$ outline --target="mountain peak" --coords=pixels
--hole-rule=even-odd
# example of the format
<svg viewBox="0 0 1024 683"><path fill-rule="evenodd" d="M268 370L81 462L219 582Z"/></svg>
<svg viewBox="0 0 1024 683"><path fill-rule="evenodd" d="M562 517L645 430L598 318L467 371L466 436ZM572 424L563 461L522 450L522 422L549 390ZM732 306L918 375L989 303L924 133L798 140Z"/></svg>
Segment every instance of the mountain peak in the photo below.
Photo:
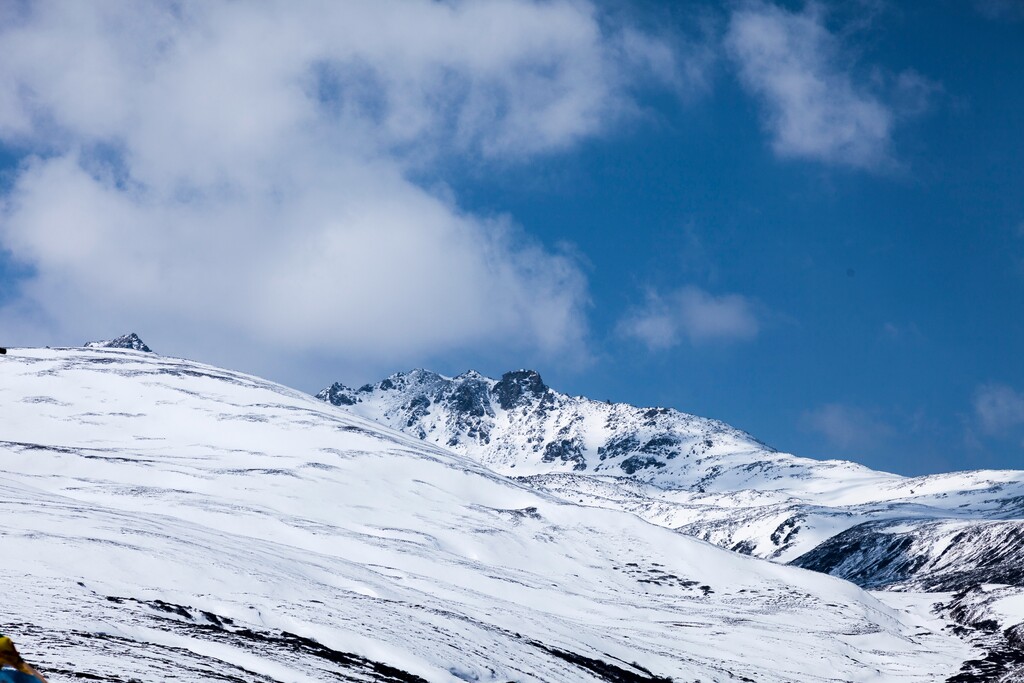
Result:
<svg viewBox="0 0 1024 683"><path fill-rule="evenodd" d="M329 387L316 394L316 398L330 403L336 406L349 405L354 405L360 400L355 395L355 391L340 382L335 382Z"/></svg>
<svg viewBox="0 0 1024 683"><path fill-rule="evenodd" d="M457 380L483 380L490 379L473 369L470 369L458 375L453 379Z"/></svg>
<svg viewBox="0 0 1024 683"><path fill-rule="evenodd" d="M95 341L87 342L84 346L87 348L109 348L126 349L144 352L153 353L152 349L145 344L142 340L134 331L110 340Z"/></svg>

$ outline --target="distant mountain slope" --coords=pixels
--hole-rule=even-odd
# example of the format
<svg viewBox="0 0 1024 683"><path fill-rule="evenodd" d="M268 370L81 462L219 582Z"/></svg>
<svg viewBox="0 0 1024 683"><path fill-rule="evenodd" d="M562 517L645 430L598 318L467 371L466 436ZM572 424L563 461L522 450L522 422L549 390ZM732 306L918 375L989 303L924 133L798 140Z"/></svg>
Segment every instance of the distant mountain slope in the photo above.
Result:
<svg viewBox="0 0 1024 683"><path fill-rule="evenodd" d="M318 394L319 398L475 460L570 502L630 511L643 518L736 551L785 562L804 556L798 564L842 576L875 588L912 580L917 572L936 566L943 544L926 542L938 525L958 529L956 545L963 546L960 577L994 581L1013 576L969 549L973 537L979 545L1003 547L1007 564L1017 561L1016 521L1021 519L1024 496L1024 472L1004 471L965 472L910 478L871 470L851 462L813 460L780 453L724 423L663 408L643 408L567 396L547 387L536 372L523 370L507 373L496 381L472 372L452 378L417 369L353 390L337 382ZM867 561L862 552L872 540L878 542ZM936 585L922 579L922 585L962 588L946 580ZM891 532L865 535L855 529L884 529Z"/></svg>
<svg viewBox="0 0 1024 683"><path fill-rule="evenodd" d="M574 505L494 473L472 460L257 378L192 362L112 349L19 350L0 361L0 477L2 628L54 683L77 680L497 682L835 681L936 681L954 674L976 652L915 609L890 608L850 583L825 575L741 556L615 511ZM517 409L514 386L500 400ZM628 454L605 457L618 467ZM744 439L724 429L722 439Z"/></svg>
<svg viewBox="0 0 1024 683"><path fill-rule="evenodd" d="M863 522L829 539L808 553L792 561L795 565L845 578L866 587L894 587L953 592L984 584L1024 585L1024 520L900 520Z"/></svg>

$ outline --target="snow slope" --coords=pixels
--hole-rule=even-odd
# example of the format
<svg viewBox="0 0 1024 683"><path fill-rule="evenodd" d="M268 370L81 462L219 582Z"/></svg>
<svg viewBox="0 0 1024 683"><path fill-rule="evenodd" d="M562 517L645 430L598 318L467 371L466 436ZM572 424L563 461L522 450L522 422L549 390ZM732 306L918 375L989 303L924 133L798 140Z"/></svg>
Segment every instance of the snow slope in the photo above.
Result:
<svg viewBox="0 0 1024 683"><path fill-rule="evenodd" d="M13 349L0 362L0 513L0 579L5 589L2 628L54 682L94 677L115 681L739 681L936 681L955 673L975 652L926 615L888 607L846 580L732 553L618 511L575 505L495 473L468 458L255 377L143 352L105 349Z"/></svg>

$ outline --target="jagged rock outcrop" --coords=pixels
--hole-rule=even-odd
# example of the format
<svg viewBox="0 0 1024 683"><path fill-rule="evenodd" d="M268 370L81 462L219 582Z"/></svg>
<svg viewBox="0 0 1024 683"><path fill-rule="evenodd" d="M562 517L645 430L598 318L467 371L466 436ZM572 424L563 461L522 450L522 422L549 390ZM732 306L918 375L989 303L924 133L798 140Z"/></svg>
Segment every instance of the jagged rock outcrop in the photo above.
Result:
<svg viewBox="0 0 1024 683"><path fill-rule="evenodd" d="M88 342L83 345L87 348L112 348L133 350L143 352L153 353L152 349L142 341L142 340L136 333L132 332L110 340L94 341Z"/></svg>

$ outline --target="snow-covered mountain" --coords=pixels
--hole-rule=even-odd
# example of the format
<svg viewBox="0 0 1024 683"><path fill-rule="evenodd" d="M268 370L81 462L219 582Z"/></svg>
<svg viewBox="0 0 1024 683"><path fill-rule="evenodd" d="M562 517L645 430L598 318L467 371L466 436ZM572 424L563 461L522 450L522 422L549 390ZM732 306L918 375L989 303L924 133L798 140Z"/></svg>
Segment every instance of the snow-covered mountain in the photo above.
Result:
<svg viewBox="0 0 1024 683"><path fill-rule="evenodd" d="M776 458L774 452L750 436L721 422L697 417L664 408L639 409L629 405L606 403L560 394L546 386L537 372L523 370L506 373L497 381L471 371L452 379L422 369L407 373L398 373L378 383L353 390L337 382L317 397L459 453L466 454L496 470L518 476L572 472L611 476L631 475L634 480L667 487L701 490L731 489L751 480L763 481L773 478L788 482L790 472L779 472L774 464L791 465L791 458ZM745 467L752 459L764 463L764 468L756 472Z"/></svg>
<svg viewBox="0 0 1024 683"><path fill-rule="evenodd" d="M136 333L132 332L110 340L94 341L85 343L85 348L110 348L127 349L145 352L152 352L151 348L143 342L141 338Z"/></svg>
<svg viewBox="0 0 1024 683"><path fill-rule="evenodd" d="M910 478L872 470L848 461L814 460L777 452L749 435L723 423L665 408L641 408L564 395L547 387L535 371L511 371L495 381L472 371L451 379L420 369L353 390L337 382L318 394L318 398L473 459L501 473L571 502L633 512L642 518L740 552L836 574L871 588L910 585L926 589L961 590L973 582L1024 585L1019 567L1024 563L1024 471L975 471Z"/></svg>
<svg viewBox="0 0 1024 683"><path fill-rule="evenodd" d="M579 505L493 471L475 457L406 434L256 377L149 353L104 349L12 349L0 362L1 579L4 599L0 627L54 683L76 680L149 681L602 681L627 683L677 681L941 681L984 653L961 640L929 611L933 596L907 593L885 602L842 579L731 552L619 511ZM696 494L749 478L723 444L741 445L781 467L781 457L723 424L694 420L669 431L670 413L654 413L636 425L645 434L671 434L690 457L649 448L645 454L665 463L635 469L651 481L665 481L675 462L695 463L677 474ZM558 408L560 399L525 374L487 385L488 404L477 391L458 394L468 409L449 416L477 429L473 444L498 441L493 426L514 411ZM597 451L590 437L613 416L634 420L633 412L582 404L585 424L548 417L568 429L558 439L579 437L585 470L626 472L630 449ZM524 431L533 455L516 460L503 450L504 470L578 474L573 453L564 459ZM825 486L827 472L799 463L811 484ZM360 397L398 395L396 388L376 387ZM720 456L725 464L715 477L709 459ZM441 417L431 397L430 417Z"/></svg>

